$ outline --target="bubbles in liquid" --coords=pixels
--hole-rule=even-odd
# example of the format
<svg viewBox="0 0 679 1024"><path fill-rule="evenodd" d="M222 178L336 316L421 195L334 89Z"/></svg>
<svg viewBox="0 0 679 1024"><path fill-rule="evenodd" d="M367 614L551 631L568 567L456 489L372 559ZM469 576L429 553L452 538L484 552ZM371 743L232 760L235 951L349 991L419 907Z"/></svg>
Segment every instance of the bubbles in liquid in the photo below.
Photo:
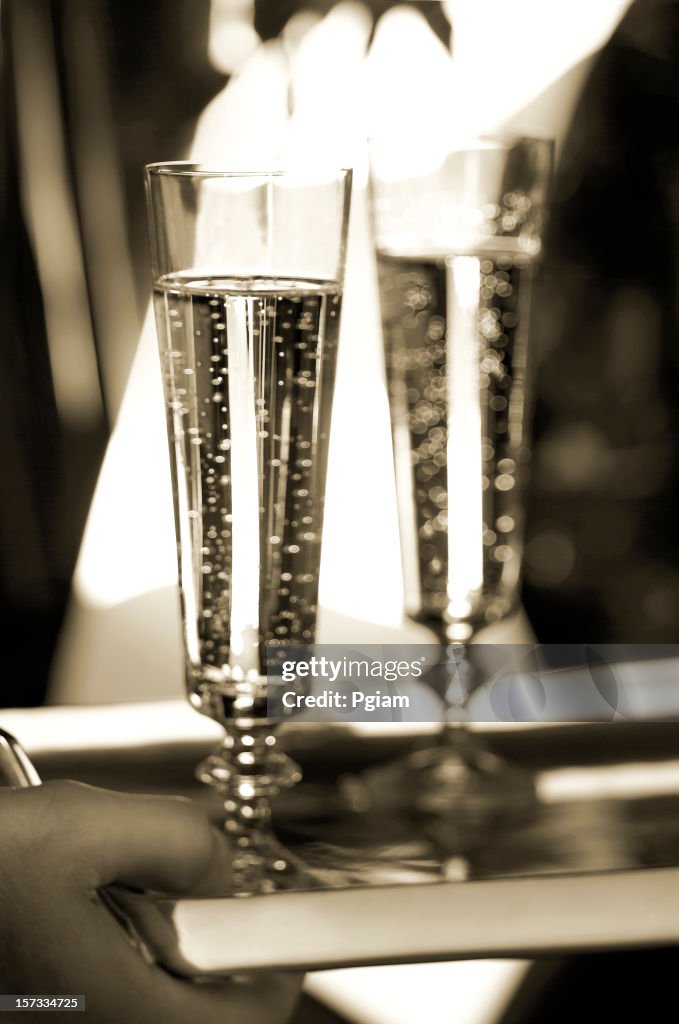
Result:
<svg viewBox="0 0 679 1024"><path fill-rule="evenodd" d="M180 548L192 553L193 571L179 558L185 610L196 607L195 621L186 621L187 649L201 652L193 670L197 684L203 669L228 671L230 657L233 569L232 532L234 488L243 487L243 479L234 475L231 405L242 413L242 400L232 389L246 386L253 397L248 415L255 427L247 441L256 462L259 546L259 621L254 624L261 642L259 653L260 672L266 665L265 643L312 642L315 632L321 533L329 430L341 296L333 282L213 278L197 281L180 275L160 280L155 290L155 306L160 338L168 338L168 323L180 323L182 331L172 331L172 349L161 344L175 496L179 510L187 493L191 511L179 520ZM179 385L186 390L183 403L177 401Z"/></svg>
<svg viewBox="0 0 679 1024"><path fill-rule="evenodd" d="M449 297L455 290L455 258L431 259L380 253L377 258L398 487L408 613L424 619L442 620L453 615L449 607L448 512L451 501L466 501L449 475L448 426L452 390L449 373L452 327ZM482 492L483 521L477 532L482 549L483 579L482 593L470 595L465 607L475 619L488 621L505 613L517 596L521 520L520 489L525 451L522 447L525 353L525 306L530 279L530 259L520 254L484 252L478 255L478 304L475 308L478 366L478 408L481 420L481 438L457 439L478 446L480 457L479 476Z"/></svg>

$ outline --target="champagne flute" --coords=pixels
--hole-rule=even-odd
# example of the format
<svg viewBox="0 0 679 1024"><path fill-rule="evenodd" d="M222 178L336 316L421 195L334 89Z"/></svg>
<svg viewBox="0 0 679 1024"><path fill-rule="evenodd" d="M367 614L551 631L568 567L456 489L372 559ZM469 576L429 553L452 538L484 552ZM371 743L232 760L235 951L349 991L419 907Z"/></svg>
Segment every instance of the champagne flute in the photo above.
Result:
<svg viewBox="0 0 679 1024"><path fill-rule="evenodd" d="M266 673L278 647L314 643L325 486L352 172L232 172L181 162L146 167L155 310L167 411L188 695L193 706L225 727L224 743L198 768L198 777L224 794L227 830L235 844L234 891L265 892L285 885L291 874L291 859L276 841L270 827L272 797L301 778L299 767L276 748L275 724L267 718L267 698L278 682Z"/></svg>
<svg viewBox="0 0 679 1024"><path fill-rule="evenodd" d="M447 725L438 748L417 755L417 763L444 784L429 794L432 803L450 809L470 789L478 791L479 773L500 777L499 764L463 726L469 696L485 679L475 665L472 642L482 628L507 617L518 605L522 551L523 495L529 457L526 423L528 388L527 362L532 279L541 248L546 196L552 165L552 143L523 137L509 142L486 140L447 145L429 160L422 150L408 154L391 138L386 145L374 140L371 156L372 203L394 452L407 617L431 628L441 646L441 662L427 678L441 698Z"/></svg>

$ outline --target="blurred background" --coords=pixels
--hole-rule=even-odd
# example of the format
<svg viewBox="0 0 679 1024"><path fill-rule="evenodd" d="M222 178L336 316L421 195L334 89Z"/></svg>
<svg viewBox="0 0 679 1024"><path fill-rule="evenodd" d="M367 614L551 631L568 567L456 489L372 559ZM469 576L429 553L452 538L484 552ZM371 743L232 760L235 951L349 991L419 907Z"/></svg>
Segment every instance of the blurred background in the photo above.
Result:
<svg viewBox="0 0 679 1024"><path fill-rule="evenodd" d="M507 128L557 139L557 169L532 334L535 372L534 455L528 505L523 618L512 636L550 643L679 643L679 250L679 3L675 0L457 0L422 2L297 0L1 0L0 226L2 335L0 345L0 615L15 656L1 678L0 706L88 703L182 695L182 667L171 498L155 337L146 311L150 292L142 168L146 162L194 157L238 166L271 163L309 132L326 155L357 166L328 495L322 587L324 637L349 641L394 638L401 616L399 552L377 298L362 166L366 108L402 103L404 130L416 135L438 117L481 131ZM496 1020L528 965L472 963L384 969L318 979L317 991L343 1015L316 1007L314 1020L407 1021L422 1019L421 989L428 991L427 1021L450 1020L448 995L455 990L456 1024ZM572 1020L586 991L592 1019L647 1016L642 981L658 991L671 982L676 950L663 954L575 959L552 975L547 963L506 1015L506 1021ZM640 980L634 991L618 983L621 971ZM537 990L552 1002L531 1008ZM372 441L357 461L358 438Z"/></svg>
<svg viewBox="0 0 679 1024"><path fill-rule="evenodd" d="M6 496L0 507L0 603L8 634L22 637L21 678L6 677L3 705L60 701L174 694L181 691L171 512L155 347L145 316L149 291L142 165L189 155L239 164L272 161L308 129L326 151L360 166L364 106L402 103L404 130L418 132L418 119L458 119L480 131L509 127L557 138L557 174L533 331L536 377L534 452L525 562L524 604L533 633L544 643L679 641L679 541L674 530L679 499L678 251L679 221L679 5L672 0L597 0L597 4L542 5L534 0L451 0L447 3L212 0L2 0L1 239L2 342L0 475ZM367 622L398 628L400 576L378 316L361 173L354 208L335 419L336 444L330 473L322 593L334 638ZM111 693L106 667L122 646L147 679ZM351 454L359 432L369 429L374 441L359 467ZM439 84L452 72L450 91Z"/></svg>

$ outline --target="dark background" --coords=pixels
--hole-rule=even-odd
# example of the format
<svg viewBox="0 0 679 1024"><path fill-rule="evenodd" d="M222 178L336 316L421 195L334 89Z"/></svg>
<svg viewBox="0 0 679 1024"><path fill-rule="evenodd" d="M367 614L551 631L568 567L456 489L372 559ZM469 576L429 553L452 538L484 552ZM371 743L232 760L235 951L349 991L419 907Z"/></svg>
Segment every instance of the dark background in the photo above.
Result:
<svg viewBox="0 0 679 1024"><path fill-rule="evenodd" d="M556 177L534 332L538 361L533 472L529 501L524 601L539 640L553 643L673 643L679 641L679 541L675 524L679 507L678 241L679 237L679 5L673 0L638 0L595 64L575 113ZM5 0L2 6L3 55L0 136L0 248L2 252L0 366L0 619L16 653L21 685L12 672L0 703L40 704L65 607L83 527L114 410L105 388L98 387L87 422L71 422L60 413L52 384L40 280L21 202L31 179L20 159L18 90L29 72L38 83L49 62L56 82L61 134L83 259L95 356L102 369L110 342L99 306L112 261L129 264L131 286L115 298L137 329L147 298L147 260L141 167L152 152L171 159L184 155L200 112L227 81L207 61L208 0ZM82 147L95 129L119 184L127 244L96 246L97 219L91 205ZM255 27L263 39L275 37L301 2L256 3ZM451 30L437 2L416 4L443 40ZM375 20L391 5L390 0L373 0ZM40 111L35 111L27 128L40 134ZM331 0L316 0L303 6L327 11ZM129 368L133 347L119 357Z"/></svg>

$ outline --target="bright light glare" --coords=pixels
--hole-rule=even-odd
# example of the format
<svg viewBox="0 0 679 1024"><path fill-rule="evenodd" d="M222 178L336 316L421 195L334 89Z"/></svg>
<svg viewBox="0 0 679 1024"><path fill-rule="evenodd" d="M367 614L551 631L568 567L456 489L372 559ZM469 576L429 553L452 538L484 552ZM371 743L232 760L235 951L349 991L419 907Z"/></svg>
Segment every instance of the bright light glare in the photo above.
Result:
<svg viewBox="0 0 679 1024"><path fill-rule="evenodd" d="M291 94L293 113L290 123L285 158L285 165L356 167L364 161L363 94L361 75L372 22L371 15L363 4L348 0L333 8L328 15L309 30L301 41L292 58Z"/></svg>
<svg viewBox="0 0 679 1024"><path fill-rule="evenodd" d="M574 0L558 3L541 0L515 0L510 4L503 0L443 0L443 6L453 27L452 38L454 75L450 111L460 131L481 134L497 131L531 103L554 82L605 44L632 0Z"/></svg>
<svg viewBox="0 0 679 1024"><path fill-rule="evenodd" d="M119 416L108 445L89 515L74 578L75 595L86 604L106 608L144 592L176 583L176 549L164 409L153 312L149 308Z"/></svg>
<svg viewBox="0 0 679 1024"><path fill-rule="evenodd" d="M537 792L541 801L548 804L560 803L568 801L581 801L626 800L679 794L679 761L660 761L647 763L632 763L620 765L557 769L542 773L538 779Z"/></svg>
<svg viewBox="0 0 679 1024"><path fill-rule="evenodd" d="M272 41L260 46L240 71L205 109L198 123L189 158L205 164L232 170L248 170L270 169L279 166L288 117L288 99L290 82L288 61L280 42Z"/></svg>
<svg viewBox="0 0 679 1024"><path fill-rule="evenodd" d="M483 585L483 536L481 432L481 410L479 402L479 379L480 345L478 328L479 296L481 275L479 258L470 256L460 256L452 259L447 270L449 327L447 331L449 412L447 451L448 496L448 595L450 611L454 618L465 619L472 609L469 601Z"/></svg>
<svg viewBox="0 0 679 1024"><path fill-rule="evenodd" d="M411 1024L425 1020L430 1024L490 1024L499 1020L503 1009L529 968L529 962L508 960L477 961L389 966L318 972L307 976L306 989L349 1020L367 1024Z"/></svg>
<svg viewBox="0 0 679 1024"><path fill-rule="evenodd" d="M209 43L209 59L213 66L219 71L225 74L233 74L239 71L260 43L260 38L254 28L254 0L212 0L210 16Z"/></svg>
<svg viewBox="0 0 679 1024"><path fill-rule="evenodd" d="M410 7L398 7L390 10L379 21L365 66L363 80L364 123L371 142L371 156L379 176L404 178L432 172L441 164L448 150L457 115L450 103L453 71L450 54L432 31L421 13Z"/></svg>
<svg viewBox="0 0 679 1024"><path fill-rule="evenodd" d="M231 631L230 640L232 663L245 671L258 669L256 626L259 620L259 575L260 553L259 520L259 491L257 469L257 430L255 397L254 354L252 349L248 350L247 314L242 303L235 303L226 309L227 335L229 339L229 367L228 386L231 436L232 520L233 556L231 582Z"/></svg>

